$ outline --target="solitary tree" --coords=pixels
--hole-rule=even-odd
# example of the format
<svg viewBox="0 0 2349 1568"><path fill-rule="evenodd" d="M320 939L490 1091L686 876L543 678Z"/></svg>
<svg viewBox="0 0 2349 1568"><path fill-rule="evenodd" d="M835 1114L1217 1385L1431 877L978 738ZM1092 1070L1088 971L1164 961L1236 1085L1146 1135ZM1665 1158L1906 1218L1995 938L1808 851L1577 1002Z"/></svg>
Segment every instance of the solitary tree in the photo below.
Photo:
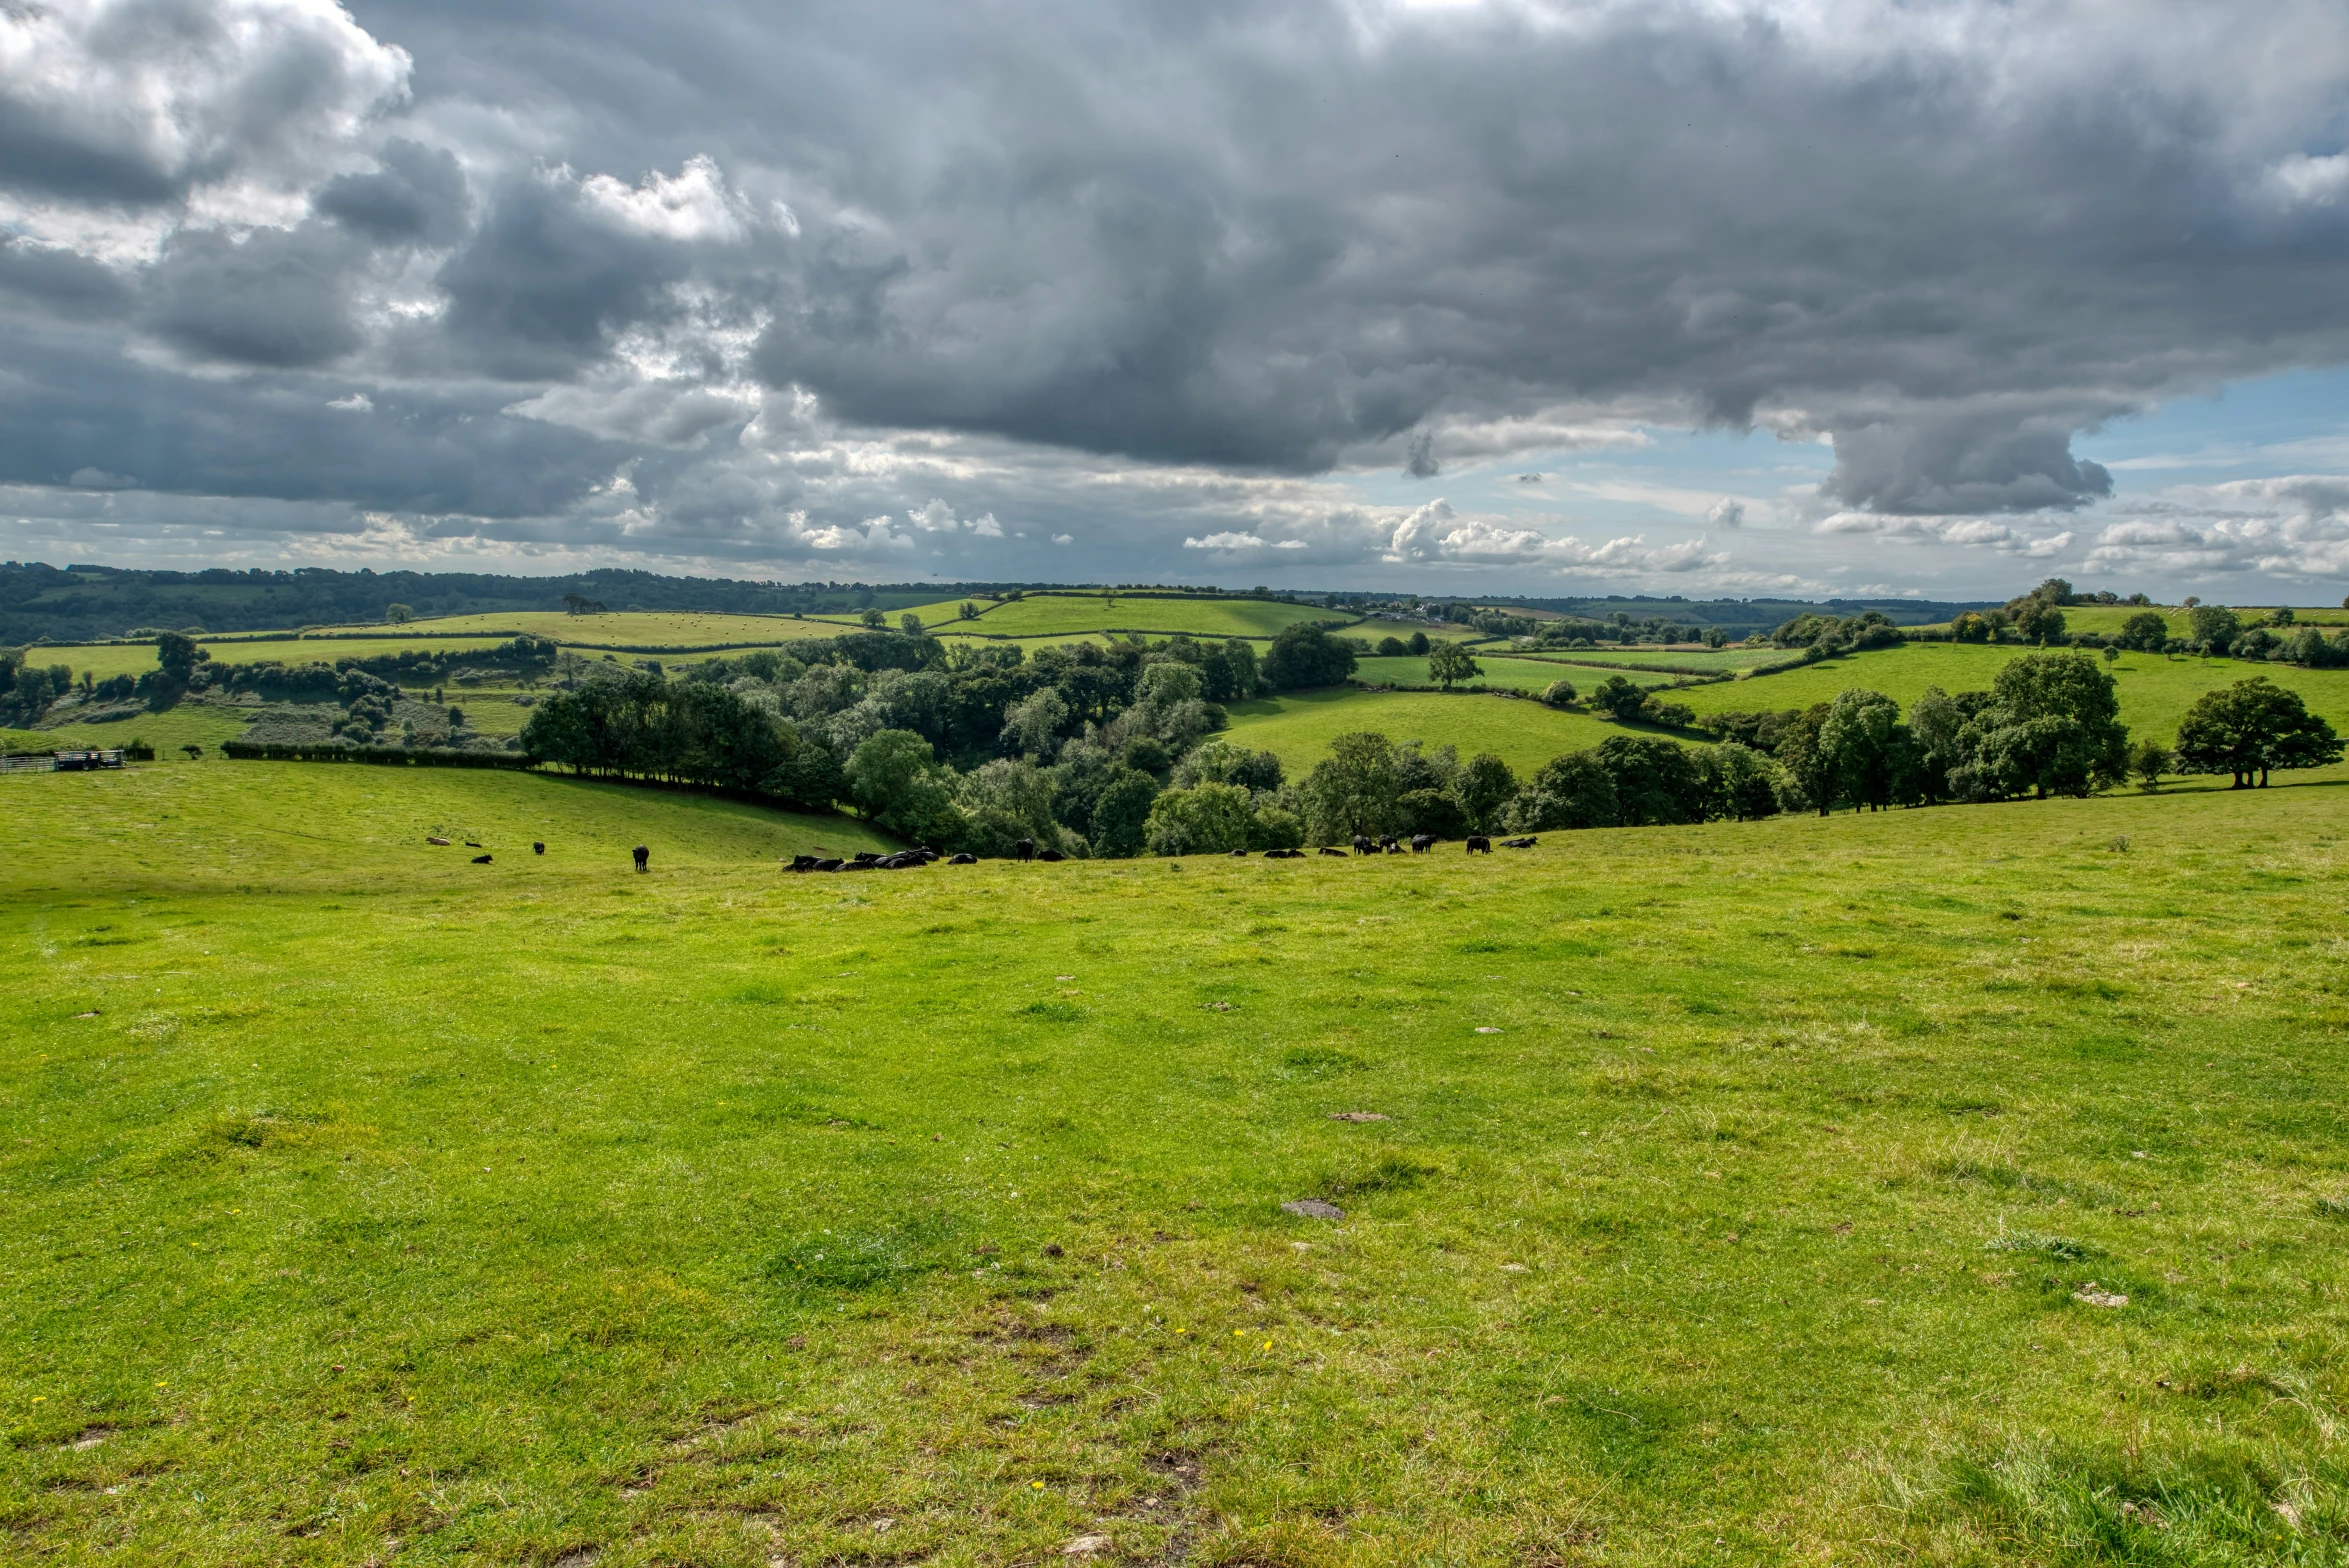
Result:
<svg viewBox="0 0 2349 1568"><path fill-rule="evenodd" d="M190 761L196 760L201 757L203 749L199 744L187 743L180 748Z"/></svg>
<svg viewBox="0 0 2349 1568"><path fill-rule="evenodd" d="M961 620L974 620L979 618L981 611L975 602L967 600L961 603L958 608L958 615Z"/></svg>
<svg viewBox="0 0 2349 1568"><path fill-rule="evenodd" d="M2150 738L2137 743L2130 752L2130 766L2132 774L2144 790L2151 791L2158 789L2162 776L2173 766L2170 750Z"/></svg>
<svg viewBox="0 0 2349 1568"><path fill-rule="evenodd" d="M1482 674L1481 668L1466 648L1457 642L1440 641L1431 644L1428 656L1429 676L1447 690L1456 683Z"/></svg>
<svg viewBox="0 0 2349 1568"><path fill-rule="evenodd" d="M197 663L201 662L203 655L192 639L180 633L164 632L157 638L157 656L158 668L165 679L175 685L185 685L189 680Z"/></svg>
<svg viewBox="0 0 2349 1568"><path fill-rule="evenodd" d="M408 623L413 617L414 612L411 606L399 603L388 604L386 611L386 620L395 625Z"/></svg>
<svg viewBox="0 0 2349 1568"><path fill-rule="evenodd" d="M2255 677L2204 695L2189 711L2179 729L2175 751L2175 768L2182 773L2231 774L2234 788L2267 787L2270 770L2318 767L2342 760L2343 746L2329 722L2309 712L2299 693L2276 686L2264 677Z"/></svg>
<svg viewBox="0 0 2349 1568"><path fill-rule="evenodd" d="M885 629L887 624L886 613L877 607L871 607L864 610L860 617L862 624L871 629Z"/></svg>
<svg viewBox="0 0 2349 1568"><path fill-rule="evenodd" d="M1409 655L1422 656L1428 652L1431 642L1424 631L1415 631L1406 644Z"/></svg>
<svg viewBox="0 0 2349 1568"><path fill-rule="evenodd" d="M1490 752L1478 754L1463 766L1453 786L1471 830L1485 833L1498 825L1501 812L1518 791L1517 781L1505 760Z"/></svg>

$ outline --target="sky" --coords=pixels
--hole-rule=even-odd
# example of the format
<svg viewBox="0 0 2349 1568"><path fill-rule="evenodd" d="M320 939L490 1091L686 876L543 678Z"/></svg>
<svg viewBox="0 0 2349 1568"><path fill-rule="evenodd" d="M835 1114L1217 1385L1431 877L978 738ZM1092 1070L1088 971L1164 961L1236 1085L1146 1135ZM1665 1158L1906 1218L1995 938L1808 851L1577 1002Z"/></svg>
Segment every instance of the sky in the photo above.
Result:
<svg viewBox="0 0 2349 1568"><path fill-rule="evenodd" d="M2349 593L2349 9L2334 0L1219 0L861 0L854 6L719 0L0 0L0 558L142 566L298 565L546 572L606 565L780 580L1176 582L1458 593L2002 597L2041 580L2239 603L2334 603Z"/></svg>

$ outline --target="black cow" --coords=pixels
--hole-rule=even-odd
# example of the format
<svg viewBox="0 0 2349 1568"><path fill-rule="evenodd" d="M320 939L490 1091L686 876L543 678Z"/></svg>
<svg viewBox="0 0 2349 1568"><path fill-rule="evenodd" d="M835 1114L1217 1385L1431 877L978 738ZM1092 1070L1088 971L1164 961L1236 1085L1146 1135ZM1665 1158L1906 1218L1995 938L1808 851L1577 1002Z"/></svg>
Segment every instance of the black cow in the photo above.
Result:
<svg viewBox="0 0 2349 1568"><path fill-rule="evenodd" d="M1501 846L1520 850L1529 849L1536 846L1537 839L1531 835L1501 841Z"/></svg>
<svg viewBox="0 0 2349 1568"><path fill-rule="evenodd" d="M843 863L837 868L843 872L858 872L876 869L876 862L868 859L858 859Z"/></svg>
<svg viewBox="0 0 2349 1568"><path fill-rule="evenodd" d="M819 865L819 857L803 853L794 857L787 870L794 873L805 873L813 870Z"/></svg>
<svg viewBox="0 0 2349 1568"><path fill-rule="evenodd" d="M1066 858L1063 853L1055 849L1048 848L1038 852L1035 858L1040 862L1055 863L1062 861Z"/></svg>
<svg viewBox="0 0 2349 1568"><path fill-rule="evenodd" d="M648 846L638 845L632 851L635 868L640 874L648 870L649 850Z"/></svg>
<svg viewBox="0 0 2349 1568"><path fill-rule="evenodd" d="M1036 846L1033 840L1024 838L1014 843L1013 850L1015 859L1022 862L1032 861L1036 855Z"/></svg>
<svg viewBox="0 0 2349 1568"><path fill-rule="evenodd" d="M1377 841L1380 850L1384 853L1394 853L1398 847L1398 840L1395 834L1381 834Z"/></svg>
<svg viewBox="0 0 2349 1568"><path fill-rule="evenodd" d="M1345 851L1329 846L1324 845L1319 848L1319 854L1325 856L1331 856L1345 859Z"/></svg>
<svg viewBox="0 0 2349 1568"><path fill-rule="evenodd" d="M1352 848L1354 853L1358 855L1368 855L1375 852L1375 847L1372 840L1364 835L1356 834L1352 840Z"/></svg>
<svg viewBox="0 0 2349 1568"><path fill-rule="evenodd" d="M969 865L977 863L978 857L964 851L953 856L946 862L950 865Z"/></svg>
<svg viewBox="0 0 2349 1568"><path fill-rule="evenodd" d="M818 872L836 872L842 869L843 862L836 858L819 859L811 869Z"/></svg>
<svg viewBox="0 0 2349 1568"><path fill-rule="evenodd" d="M1243 848L1239 848L1228 852L1228 858L1245 858L1248 852Z"/></svg>
<svg viewBox="0 0 2349 1568"><path fill-rule="evenodd" d="M487 853L473 858L471 863L478 865L484 865L492 863L492 855Z"/></svg>
<svg viewBox="0 0 2349 1568"><path fill-rule="evenodd" d="M856 852L853 858L856 862L869 864L883 858L878 852L866 851L864 852Z"/></svg>
<svg viewBox="0 0 2349 1568"><path fill-rule="evenodd" d="M1417 854L1429 852L1436 842L1435 835L1419 834L1412 837L1410 841L1410 853Z"/></svg>
<svg viewBox="0 0 2349 1568"><path fill-rule="evenodd" d="M1490 854L1492 846L1489 837L1479 835L1467 837L1465 845L1466 853L1471 854L1481 853Z"/></svg>
<svg viewBox="0 0 2349 1568"><path fill-rule="evenodd" d="M534 855L543 855L547 849L543 841L534 841L533 846Z"/></svg>

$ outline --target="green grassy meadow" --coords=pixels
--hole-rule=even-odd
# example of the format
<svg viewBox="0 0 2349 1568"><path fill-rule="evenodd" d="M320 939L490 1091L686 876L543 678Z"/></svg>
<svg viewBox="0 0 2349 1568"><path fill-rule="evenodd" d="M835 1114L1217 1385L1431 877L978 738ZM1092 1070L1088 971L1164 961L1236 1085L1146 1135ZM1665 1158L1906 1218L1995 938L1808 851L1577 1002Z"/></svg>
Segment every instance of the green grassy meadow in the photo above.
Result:
<svg viewBox="0 0 2349 1568"><path fill-rule="evenodd" d="M1787 651L1778 649L1660 649L1635 647L1626 649L1552 650L1529 656L1548 662L1558 662L1631 672L1640 669L1731 674L1789 658Z"/></svg>
<svg viewBox="0 0 2349 1568"><path fill-rule="evenodd" d="M775 856L857 830L678 795L503 773L226 763L0 779L0 970L11 1028L0 1039L0 1535L12 1560L66 1563L1009 1564L1061 1559L1218 1564L2333 1564L2349 1542L2341 1430L2349 1309L2344 797L2332 786L2205 792L1549 836L1525 855L989 865L850 878L781 876ZM491 846L490 867L421 843L433 828Z"/></svg>
<svg viewBox="0 0 2349 1568"><path fill-rule="evenodd" d="M1596 745L1617 729L1590 714L1555 710L1525 699L1471 693L1367 692L1352 687L1290 693L1228 705L1231 742L1276 753L1291 776L1300 776L1325 754L1332 738L1358 729L1376 731L1399 743L1421 740L1432 746L1454 745L1463 759L1491 750L1522 774L1562 753Z"/></svg>

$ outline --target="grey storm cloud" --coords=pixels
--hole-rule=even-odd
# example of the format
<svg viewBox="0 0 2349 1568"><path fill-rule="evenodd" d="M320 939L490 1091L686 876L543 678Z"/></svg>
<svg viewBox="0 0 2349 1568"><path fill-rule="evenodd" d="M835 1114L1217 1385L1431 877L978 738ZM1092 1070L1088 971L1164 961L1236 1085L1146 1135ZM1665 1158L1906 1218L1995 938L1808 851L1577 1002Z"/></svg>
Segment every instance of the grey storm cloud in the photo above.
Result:
<svg viewBox="0 0 2349 1568"><path fill-rule="evenodd" d="M1490 433L1636 420L1761 430L1834 445L1826 502L1887 518L2076 511L2112 494L2112 475L2075 446L2111 420L2245 376L2347 361L2349 13L2282 0L2114 8L2084 0L1563 0L1415 7L1370 0L1045 0L993 8L893 0L831 8L485 0L58 0L1 11L0 151L0 346L26 426L0 437L7 476L36 485L86 467L154 487L504 516L577 507L632 463L632 528L729 526L814 539L870 518L803 518L814 468L852 468L827 441L1005 443L1102 465L1181 465L1274 481L1350 468L1433 476L1446 452L1506 455ZM335 389L367 389L374 412L322 411ZM1260 537L1240 514L1191 537Z"/></svg>

